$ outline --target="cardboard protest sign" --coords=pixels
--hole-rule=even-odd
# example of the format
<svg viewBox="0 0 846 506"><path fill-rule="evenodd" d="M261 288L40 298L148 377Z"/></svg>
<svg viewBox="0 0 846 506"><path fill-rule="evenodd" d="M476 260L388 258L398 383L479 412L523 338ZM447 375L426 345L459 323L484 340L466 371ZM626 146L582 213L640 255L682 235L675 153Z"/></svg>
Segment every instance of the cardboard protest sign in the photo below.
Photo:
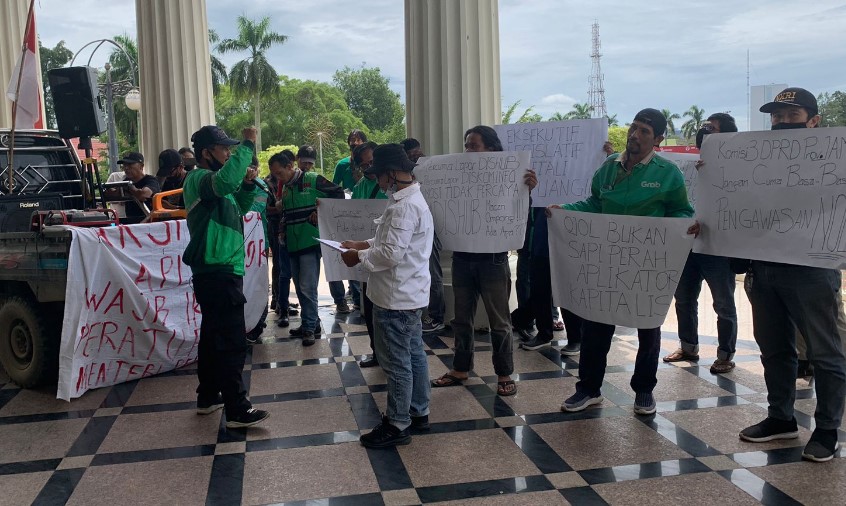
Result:
<svg viewBox="0 0 846 506"><path fill-rule="evenodd" d="M694 245L694 251L708 254L837 269L846 268L846 127L715 134L706 136L702 150L703 165L698 174L696 217L702 226L702 233Z"/></svg>
<svg viewBox="0 0 846 506"><path fill-rule="evenodd" d="M699 154L663 151L656 153L661 157L675 164L683 174L685 185L687 191L688 199L692 206L696 207L696 195L698 179L698 171L695 166L697 161L700 159Z"/></svg>
<svg viewBox="0 0 846 506"><path fill-rule="evenodd" d="M654 328L660 326L666 317L688 255L693 237L685 233L694 220L683 218L661 218L585 213L555 208L548 222L553 301L556 306L563 307L587 320L635 328Z"/></svg>
<svg viewBox="0 0 846 506"><path fill-rule="evenodd" d="M340 242L347 240L365 241L375 236L377 226L375 220L381 216L385 210L389 200L379 199L319 199L318 226L321 238ZM346 266L341 258L341 253L322 243L321 247L326 281L350 280L367 281L369 274L361 264L351 268Z"/></svg>
<svg viewBox="0 0 846 506"><path fill-rule="evenodd" d="M432 214L436 232L445 250L481 253L494 253L519 249L523 244L529 209L529 190L523 179L529 167L529 152L478 152L420 158L414 172Z"/></svg>
<svg viewBox="0 0 846 506"><path fill-rule="evenodd" d="M552 122L526 123L499 125L494 127L506 151L528 151L531 155L531 168L537 173L538 185L531 193L533 207L545 207L549 205L572 203L585 199L590 195L591 182L593 175L607 156L601 149L608 138L608 121L604 118Z"/></svg>
<svg viewBox="0 0 846 506"><path fill-rule="evenodd" d="M186 221L180 220L138 225L97 228L70 228L73 236L70 248L64 316L60 348L60 362L57 398L67 400L81 396L87 390L116 384L169 371L196 361L202 315L191 285L192 270L181 261L189 239ZM252 213L244 218L245 242L244 293L248 301L245 307L245 332L256 326L268 302L268 268L263 227L259 213Z"/></svg>

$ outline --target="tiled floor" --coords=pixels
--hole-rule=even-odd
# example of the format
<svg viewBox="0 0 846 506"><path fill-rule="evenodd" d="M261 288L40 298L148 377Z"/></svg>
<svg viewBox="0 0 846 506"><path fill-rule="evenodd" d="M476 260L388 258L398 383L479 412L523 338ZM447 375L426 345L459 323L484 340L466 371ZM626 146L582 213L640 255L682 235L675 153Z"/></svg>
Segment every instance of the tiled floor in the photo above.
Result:
<svg viewBox="0 0 846 506"><path fill-rule="evenodd" d="M765 384L749 321L748 303L738 289L741 329L736 371L718 378L707 371L715 352L714 323L706 290L701 301L702 357L700 363L660 364L656 391L658 414L646 418L632 414L633 394L628 385L637 342L628 329L621 329L611 349L602 405L576 414L560 412L560 402L574 389L579 358L562 360L556 349L514 352L519 392L515 397L497 398L489 347L483 335L477 347L477 374L463 386L432 390L430 433L415 435L410 445L389 450L367 450L358 445L358 436L376 425L386 402L385 377L380 369L360 369L354 357L370 350L358 312L341 319L331 312L328 298L322 299L321 316L327 335L308 349L271 323L261 343L252 347L245 373L254 404L273 413L268 422L246 431L225 431L220 413L205 417L194 414L196 377L193 367L96 391L70 403L55 400L53 390L18 390L0 370L0 504L217 504L317 503L322 504L473 504L484 505L629 504L843 504L846 493L846 458L823 464L800 462L801 450L813 426L814 392L805 381L798 381L797 417L801 427L800 439L753 445L739 440L736 432L766 415ZM449 334L426 339L431 378L446 372L452 361ZM677 346L672 313L664 328L663 350L670 352ZM556 346L567 343L562 332Z"/></svg>

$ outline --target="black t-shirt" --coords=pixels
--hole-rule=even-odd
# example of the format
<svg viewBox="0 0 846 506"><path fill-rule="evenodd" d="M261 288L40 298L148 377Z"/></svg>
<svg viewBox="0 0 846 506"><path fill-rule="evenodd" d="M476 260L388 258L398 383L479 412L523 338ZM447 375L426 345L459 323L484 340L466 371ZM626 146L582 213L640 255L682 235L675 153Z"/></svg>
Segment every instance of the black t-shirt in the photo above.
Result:
<svg viewBox="0 0 846 506"><path fill-rule="evenodd" d="M184 182L184 177L167 177L165 180L161 188L162 193L173 190L182 189ZM184 198L182 194L165 197L165 199L173 205L184 208Z"/></svg>
<svg viewBox="0 0 846 506"><path fill-rule="evenodd" d="M161 191L161 189L157 179L151 175L146 175L139 181L132 184L137 189L149 188L152 192L151 198L145 201L145 203L149 208L152 203L152 196ZM147 216L134 200L126 202L125 207L127 223L137 223L144 219Z"/></svg>

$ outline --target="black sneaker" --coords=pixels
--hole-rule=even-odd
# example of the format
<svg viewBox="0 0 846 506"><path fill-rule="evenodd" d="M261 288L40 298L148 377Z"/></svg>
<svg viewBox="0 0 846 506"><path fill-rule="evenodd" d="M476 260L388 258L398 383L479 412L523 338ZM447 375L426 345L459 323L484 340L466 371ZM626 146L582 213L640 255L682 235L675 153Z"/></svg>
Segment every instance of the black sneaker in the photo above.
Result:
<svg viewBox="0 0 846 506"><path fill-rule="evenodd" d="M288 313L289 316L296 316L300 313L299 312L296 308L289 306Z"/></svg>
<svg viewBox="0 0 846 506"><path fill-rule="evenodd" d="M232 417L227 417L226 428L243 428L255 425L267 419L270 415L267 411L251 408L240 415Z"/></svg>
<svg viewBox="0 0 846 506"><path fill-rule="evenodd" d="M430 430L429 418L428 415L423 415L421 416L411 416L411 424L410 429L413 431L426 431Z"/></svg>
<svg viewBox="0 0 846 506"><path fill-rule="evenodd" d="M302 326L290 329L289 335L293 337L301 337L308 331L304 330ZM318 336L322 334L322 328L319 323L317 326L311 333Z"/></svg>
<svg viewBox="0 0 846 506"><path fill-rule="evenodd" d="M360 441L363 446L367 448L383 448L409 444L411 441L411 436L408 429L400 430L388 422L387 417L383 417L382 422L373 429L370 433L360 436Z"/></svg>
<svg viewBox="0 0 846 506"><path fill-rule="evenodd" d="M304 347L308 347L314 345L316 341L315 340L315 336L313 332L307 331L302 334L302 344Z"/></svg>
<svg viewBox="0 0 846 506"><path fill-rule="evenodd" d="M375 355L365 355L359 363L360 368L369 368L374 367L379 365L377 359Z"/></svg>
<svg viewBox="0 0 846 506"><path fill-rule="evenodd" d="M520 342L528 342L534 339L535 335L533 334L531 329L519 328L517 331Z"/></svg>
<svg viewBox="0 0 846 506"><path fill-rule="evenodd" d="M794 417L790 422L768 417L765 420L755 425L746 428L741 431L739 435L740 439L751 442L766 442L781 439L793 439L797 438L799 434L796 420Z"/></svg>
<svg viewBox="0 0 846 506"><path fill-rule="evenodd" d="M436 321L430 317L426 316L421 319L422 325L422 332L425 334L435 333L444 330L445 326L443 322Z"/></svg>
<svg viewBox="0 0 846 506"><path fill-rule="evenodd" d="M560 352L562 356L574 356L580 354L580 343L573 343L569 342L563 347L562 347Z"/></svg>
<svg viewBox="0 0 846 506"><path fill-rule="evenodd" d="M203 400L198 397L197 404L196 413L202 415L206 415L211 414L220 409L224 407L224 403L221 394L217 394L217 398L212 401Z"/></svg>
<svg viewBox="0 0 846 506"><path fill-rule="evenodd" d="M542 340L536 336L532 340L522 342L520 345L522 349L531 351L540 349L546 347L550 346L550 341Z"/></svg>
<svg viewBox="0 0 846 506"><path fill-rule="evenodd" d="M831 430L815 429L809 441L805 447L802 454L803 459L815 462L826 462L833 459L840 446L838 440L837 430Z"/></svg>
<svg viewBox="0 0 846 506"><path fill-rule="evenodd" d="M289 320L288 316L284 316L280 315L277 319L277 326L280 327L288 327L289 325Z"/></svg>

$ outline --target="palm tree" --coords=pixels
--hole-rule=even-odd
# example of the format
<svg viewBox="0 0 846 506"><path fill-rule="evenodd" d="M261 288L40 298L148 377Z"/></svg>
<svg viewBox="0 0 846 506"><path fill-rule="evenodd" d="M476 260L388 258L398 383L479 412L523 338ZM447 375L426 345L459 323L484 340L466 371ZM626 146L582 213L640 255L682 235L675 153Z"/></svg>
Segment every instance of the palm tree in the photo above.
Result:
<svg viewBox="0 0 846 506"><path fill-rule="evenodd" d="M590 104L586 103L582 104L577 103L573 105L572 110L565 115L565 119L590 119L593 108Z"/></svg>
<svg viewBox="0 0 846 506"><path fill-rule="evenodd" d="M212 52L210 47L210 63L212 82L212 86L214 95L218 95L221 85L227 81L227 70L224 64ZM210 46L213 44L218 43L220 39L215 30L208 29Z"/></svg>
<svg viewBox="0 0 846 506"><path fill-rule="evenodd" d="M560 112L556 112L551 116L549 117L548 121L563 121L567 119L565 114L563 114Z"/></svg>
<svg viewBox="0 0 846 506"><path fill-rule="evenodd" d="M138 51L136 41L125 33L113 37L114 41L122 47L123 51L113 46L112 51L109 56L110 72L112 82L129 81L137 85L139 84ZM136 112L129 109L123 99L114 99L114 121L120 143L121 136L126 140L130 149L139 150L138 141L138 117Z"/></svg>
<svg viewBox="0 0 846 506"><path fill-rule="evenodd" d="M692 105L689 110L682 114L685 117L690 117L690 119L683 124L681 129L682 135L688 139L694 137L704 121L705 114L704 110L695 105Z"/></svg>
<svg viewBox="0 0 846 506"><path fill-rule="evenodd" d="M610 116L605 116L608 121L608 126L610 127L614 126L618 126L619 124L617 117L617 113Z"/></svg>
<svg viewBox="0 0 846 506"><path fill-rule="evenodd" d="M676 134L676 129L674 124L674 120L681 119L680 115L676 113L672 113L669 109L663 108L662 112L665 118L667 125L667 132L671 134Z"/></svg>
<svg viewBox="0 0 846 506"><path fill-rule="evenodd" d="M270 17L264 17L258 23L243 16L238 16L238 39L226 39L220 42L216 49L220 54L247 51L249 56L233 65L229 74L229 81L232 91L236 96L253 98L255 125L257 129L257 151L261 151L261 125L260 100L262 95L275 93L279 90L278 74L266 58L266 53L272 45L286 42L287 36L270 31Z"/></svg>

